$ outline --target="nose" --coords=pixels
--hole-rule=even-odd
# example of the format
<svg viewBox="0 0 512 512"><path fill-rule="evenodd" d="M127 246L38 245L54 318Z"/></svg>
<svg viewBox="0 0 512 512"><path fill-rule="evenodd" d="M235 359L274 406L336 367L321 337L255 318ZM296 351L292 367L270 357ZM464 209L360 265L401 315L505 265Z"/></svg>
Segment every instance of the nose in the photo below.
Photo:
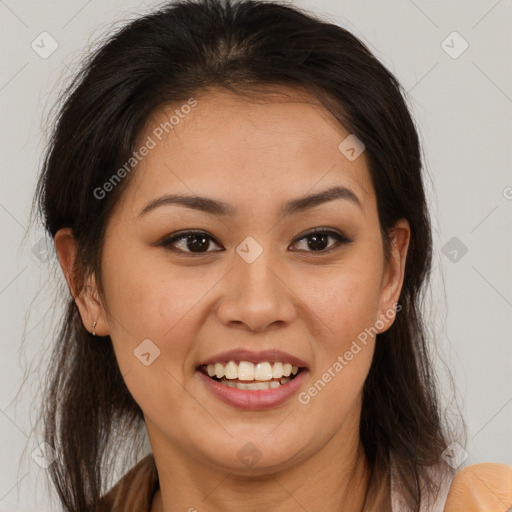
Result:
<svg viewBox="0 0 512 512"><path fill-rule="evenodd" d="M224 325L256 332L283 327L291 323L296 317L298 300L290 283L287 283L283 272L275 262L267 259L265 250L254 262L248 263L240 258L236 258L233 269L225 276L225 286L223 295L219 300L216 308L217 316Z"/></svg>

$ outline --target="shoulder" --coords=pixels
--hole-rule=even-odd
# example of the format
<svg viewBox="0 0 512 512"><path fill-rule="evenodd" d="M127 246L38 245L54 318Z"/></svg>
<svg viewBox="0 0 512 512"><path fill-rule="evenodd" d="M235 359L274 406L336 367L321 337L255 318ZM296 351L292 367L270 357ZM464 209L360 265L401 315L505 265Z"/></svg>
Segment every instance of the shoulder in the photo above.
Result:
<svg viewBox="0 0 512 512"><path fill-rule="evenodd" d="M153 496L158 488L158 476L153 455L150 454L145 457L125 474L101 499L100 505L99 509L103 512L145 512L150 510Z"/></svg>
<svg viewBox="0 0 512 512"><path fill-rule="evenodd" d="M507 511L512 505L512 466L495 463L480 463L465 467L456 474L449 490L444 512L490 512Z"/></svg>

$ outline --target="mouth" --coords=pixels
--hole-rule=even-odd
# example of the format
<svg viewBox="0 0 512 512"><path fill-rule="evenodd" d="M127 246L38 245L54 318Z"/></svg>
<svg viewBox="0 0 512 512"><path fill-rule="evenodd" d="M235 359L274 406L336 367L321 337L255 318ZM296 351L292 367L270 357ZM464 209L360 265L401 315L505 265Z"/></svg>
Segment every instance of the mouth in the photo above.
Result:
<svg viewBox="0 0 512 512"><path fill-rule="evenodd" d="M264 361L256 363L248 361L242 361L230 360L228 361L211 363L201 365L196 369L213 380L227 387L248 391L262 391L279 388L294 380L306 367L300 367L288 362L278 361Z"/></svg>

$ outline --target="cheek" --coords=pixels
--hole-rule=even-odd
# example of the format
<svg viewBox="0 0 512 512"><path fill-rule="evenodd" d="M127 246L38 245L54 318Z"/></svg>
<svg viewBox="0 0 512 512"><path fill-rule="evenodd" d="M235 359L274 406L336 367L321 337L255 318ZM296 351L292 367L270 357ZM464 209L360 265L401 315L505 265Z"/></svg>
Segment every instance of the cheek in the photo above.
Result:
<svg viewBox="0 0 512 512"><path fill-rule="evenodd" d="M324 334L320 339L327 337L340 349L346 344L349 338L355 338L360 332L374 324L379 311L380 295L379 291L380 279L379 269L374 264L366 263L362 259L362 263L347 264L338 269L331 269L323 275L318 273L305 281L301 293L305 304L319 320L317 324Z"/></svg>
<svg viewBox="0 0 512 512"><path fill-rule="evenodd" d="M137 253L123 252L123 257L115 260L106 258L103 269L104 275L104 288L113 322L112 329L122 333L123 329L135 337L153 337L162 341L169 335L186 315L199 301L204 291L204 282L199 274L189 269L172 271L172 266L162 258L158 261L141 252Z"/></svg>
<svg viewBox="0 0 512 512"><path fill-rule="evenodd" d="M315 366L309 375L307 388L298 396L303 431L315 429L320 418L325 432L336 432L350 415L355 422L359 416L362 389L371 364L374 350L374 334L371 329L375 322L379 304L378 287L378 272L358 271L354 268L349 272L340 272L323 281L316 280L314 286L310 286L308 293L308 305L314 313L316 329L314 336Z"/></svg>
<svg viewBox="0 0 512 512"><path fill-rule="evenodd" d="M148 265L140 258L127 256L113 265L105 265L105 293L109 306L109 329L117 361L126 385L134 399L145 413L152 417L158 417L162 412L172 410L175 403L186 403L188 398L182 384L185 380L185 373L190 360L190 351L200 325L194 309L205 292L205 281L186 279L183 272L170 275L169 271L154 265ZM135 260L138 266L132 265Z"/></svg>
<svg viewBox="0 0 512 512"><path fill-rule="evenodd" d="M189 362L188 355L200 323L194 315L195 308L206 290L204 280L191 278L192 273L182 272L169 273L169 264L161 265L141 254L132 254L129 250L119 251L123 258L112 259L106 252L103 268L103 282L105 294L108 304L108 321L110 334L119 366L132 395L140 403L138 398L147 402L149 397L156 397L161 395L162 384L172 390L173 377L179 382L183 382L185 367ZM195 317L195 323L190 320Z"/></svg>
<svg viewBox="0 0 512 512"><path fill-rule="evenodd" d="M302 292L307 309L311 309L310 317L315 328L312 348L316 355L316 364L310 376L310 386L299 402L303 405L312 409L313 416L321 415L327 423L332 422L332 429L354 407L360 394L371 364L373 355L375 331L372 330L378 315L379 307L381 269L374 258L364 258L360 252L356 257L347 258L338 269L331 269L323 275L316 273L314 278L304 281Z"/></svg>

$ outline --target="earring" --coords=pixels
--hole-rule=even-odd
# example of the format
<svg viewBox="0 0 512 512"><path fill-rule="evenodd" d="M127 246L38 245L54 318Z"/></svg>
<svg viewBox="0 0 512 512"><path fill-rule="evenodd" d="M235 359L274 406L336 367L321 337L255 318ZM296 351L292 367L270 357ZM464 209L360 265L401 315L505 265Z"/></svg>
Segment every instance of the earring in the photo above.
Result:
<svg viewBox="0 0 512 512"><path fill-rule="evenodd" d="M92 325L92 335L95 336L96 336L95 330L94 330L97 323L97 321L94 321Z"/></svg>

